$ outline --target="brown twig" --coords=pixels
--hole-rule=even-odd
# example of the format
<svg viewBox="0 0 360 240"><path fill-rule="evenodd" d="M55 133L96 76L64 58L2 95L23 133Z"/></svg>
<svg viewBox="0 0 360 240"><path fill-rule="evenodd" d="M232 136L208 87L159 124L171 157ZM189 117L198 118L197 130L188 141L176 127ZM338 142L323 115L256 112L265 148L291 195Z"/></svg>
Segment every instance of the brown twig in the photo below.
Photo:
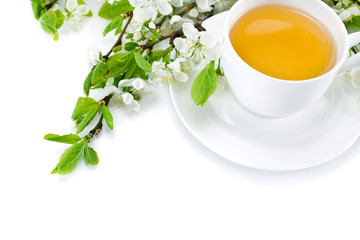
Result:
<svg viewBox="0 0 360 240"><path fill-rule="evenodd" d="M58 0L55 0L55 1L48 4L44 6L47 10L51 9L53 6Z"/></svg>
<svg viewBox="0 0 360 240"><path fill-rule="evenodd" d="M117 41L116 42L112 47L107 54L103 56L103 61L107 61L107 60L112 52L114 48L122 44L122 38L125 33L125 32L131 21L133 16L133 15L132 11L129 16L129 18Z"/></svg>
<svg viewBox="0 0 360 240"><path fill-rule="evenodd" d="M98 135L102 129L103 125L103 120L104 118L103 113L102 113L98 122L96 126L90 131L88 135L90 139L89 141L96 135ZM105 106L109 106L108 105L110 101L113 96L112 94L111 94L107 96L100 101L101 103L102 101Z"/></svg>
<svg viewBox="0 0 360 240"><path fill-rule="evenodd" d="M182 17L192 9L198 5L195 3L193 3L191 4L181 12L178 14L178 15Z"/></svg>
<svg viewBox="0 0 360 240"><path fill-rule="evenodd" d="M191 3L193 4L188 5L185 9L178 14L176 14L182 17L192 9L196 7L198 5L195 3ZM157 30L158 28L159 30L164 23L168 17L169 16L164 16L161 20L156 26Z"/></svg>

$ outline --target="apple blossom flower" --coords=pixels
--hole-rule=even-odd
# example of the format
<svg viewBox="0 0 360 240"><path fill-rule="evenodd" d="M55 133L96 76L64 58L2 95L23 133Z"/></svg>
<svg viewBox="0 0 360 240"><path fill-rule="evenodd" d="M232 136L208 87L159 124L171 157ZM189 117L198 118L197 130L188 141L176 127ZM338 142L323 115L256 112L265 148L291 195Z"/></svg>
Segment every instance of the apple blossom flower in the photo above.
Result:
<svg viewBox="0 0 360 240"><path fill-rule="evenodd" d="M208 12L212 10L212 5L213 5L219 0L196 0L197 7L199 12Z"/></svg>
<svg viewBox="0 0 360 240"><path fill-rule="evenodd" d="M219 13L230 9L237 1L238 0L219 0L214 4L215 12L215 13Z"/></svg>
<svg viewBox="0 0 360 240"><path fill-rule="evenodd" d="M152 7L156 9L160 14L165 15L169 15L173 10L172 6L170 5L169 0L129 0L129 2L133 7L138 8L145 8Z"/></svg>
<svg viewBox="0 0 360 240"><path fill-rule="evenodd" d="M99 64L100 60L99 58L100 52L96 47L92 47L88 49L87 54L87 59L90 70L91 69L95 66Z"/></svg>
<svg viewBox="0 0 360 240"><path fill-rule="evenodd" d="M182 0L170 0L170 3L175 7L183 7L184 5L184 1Z"/></svg>
<svg viewBox="0 0 360 240"><path fill-rule="evenodd" d="M356 88L360 88L360 66L355 66L357 67L352 68L348 73L350 77L349 79L350 79L352 86Z"/></svg>
<svg viewBox="0 0 360 240"><path fill-rule="evenodd" d="M131 93L127 92L122 94L121 95L121 99L125 106L130 107L133 111L138 112L139 112L141 107L137 100L136 102L134 97Z"/></svg>
<svg viewBox="0 0 360 240"><path fill-rule="evenodd" d="M194 7L193 9L191 9L188 13L189 16L194 18L198 17L199 13Z"/></svg>
<svg viewBox="0 0 360 240"><path fill-rule="evenodd" d="M187 61L183 58L177 58L172 62L168 64L165 63L161 61L154 61L152 65L152 69L153 75L151 76L154 81L158 81L170 83L173 83L174 80L181 82L185 82L188 80L188 76L183 72L181 70L181 62Z"/></svg>
<svg viewBox="0 0 360 240"><path fill-rule="evenodd" d="M72 31L77 31L78 27L81 22L81 16L85 16L85 15L89 14L90 10L89 6L82 4L79 5L77 0L67 0L65 6L65 8L68 12L67 18L65 23L68 28Z"/></svg>
<svg viewBox="0 0 360 240"><path fill-rule="evenodd" d="M151 19L151 22L155 20L158 14L155 8L149 5L150 6L137 7L134 9L133 14L133 18L127 29L127 32L130 33L134 33L142 31L143 23Z"/></svg>
<svg viewBox="0 0 360 240"><path fill-rule="evenodd" d="M202 66L205 64L203 60L205 59L210 60L216 60L220 57L221 53L221 47L217 40L216 36L208 32L204 31L199 32L192 24L188 23L184 23L182 27L184 34L187 38L175 38L174 43L176 49L182 56L187 58L191 58L193 66L199 65ZM203 62L203 64L199 63Z"/></svg>
<svg viewBox="0 0 360 240"><path fill-rule="evenodd" d="M339 10L338 13L338 14L342 21L347 21L351 20L353 16L359 16L360 14L360 10L358 4L354 3L348 8Z"/></svg>

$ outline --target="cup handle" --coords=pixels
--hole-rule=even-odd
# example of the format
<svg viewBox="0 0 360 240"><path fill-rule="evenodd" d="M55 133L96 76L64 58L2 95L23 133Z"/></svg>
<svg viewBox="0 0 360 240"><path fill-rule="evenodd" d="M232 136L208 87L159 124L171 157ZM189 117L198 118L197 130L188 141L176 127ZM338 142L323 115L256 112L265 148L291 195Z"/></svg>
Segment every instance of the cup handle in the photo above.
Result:
<svg viewBox="0 0 360 240"><path fill-rule="evenodd" d="M360 54L358 53L346 59L346 60L342 66L341 67L339 73L343 72L357 65L360 65ZM360 32L357 32L349 34L349 44L350 48L354 46L360 42Z"/></svg>

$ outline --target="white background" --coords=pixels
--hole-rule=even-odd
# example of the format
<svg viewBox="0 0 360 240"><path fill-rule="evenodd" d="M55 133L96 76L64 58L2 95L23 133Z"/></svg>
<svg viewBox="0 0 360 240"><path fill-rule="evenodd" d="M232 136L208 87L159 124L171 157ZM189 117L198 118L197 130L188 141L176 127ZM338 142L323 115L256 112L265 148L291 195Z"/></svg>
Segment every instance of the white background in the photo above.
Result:
<svg viewBox="0 0 360 240"><path fill-rule="evenodd" d="M167 86L160 88L152 94L143 98L141 113L118 109L114 115L115 127L113 133L106 128L91 145L98 151L100 162L97 167L90 167L81 162L74 172L66 176L51 175L50 171L54 168L65 145L44 141L43 136L49 132L63 134L70 133L72 124L70 117L76 100L82 93L82 83L88 72L86 57L87 49L94 45L105 51L114 43L112 38L102 38L101 32L107 22L96 17L86 20L78 34L71 35L60 31L60 42L55 42L43 32L38 22L34 20L29 1L3 1L0 15L1 33L1 80L0 95L1 103L0 134L1 138L0 177L0 239L8 240L17 239L107 239L143 240L148 239L164 240L235 239L287 239L360 239L360 141L356 142L352 148L340 157L324 165L308 170L293 172L271 172L254 170L234 164L214 154L198 142L185 128L174 111ZM92 4L94 12L101 3Z"/></svg>

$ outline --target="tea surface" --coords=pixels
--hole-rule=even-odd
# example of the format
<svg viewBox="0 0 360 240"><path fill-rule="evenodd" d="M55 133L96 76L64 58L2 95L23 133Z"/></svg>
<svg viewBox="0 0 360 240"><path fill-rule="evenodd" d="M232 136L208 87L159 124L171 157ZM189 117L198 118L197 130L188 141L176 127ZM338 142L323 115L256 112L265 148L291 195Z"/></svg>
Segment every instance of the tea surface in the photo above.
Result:
<svg viewBox="0 0 360 240"><path fill-rule="evenodd" d="M294 9L277 5L270 5L253 9L240 16L231 28L230 35L230 40L237 54L249 65L259 71L267 75L284 80L304 80L313 78L322 75L331 69L335 63L336 56L333 38L324 26L311 17L304 14Z"/></svg>

